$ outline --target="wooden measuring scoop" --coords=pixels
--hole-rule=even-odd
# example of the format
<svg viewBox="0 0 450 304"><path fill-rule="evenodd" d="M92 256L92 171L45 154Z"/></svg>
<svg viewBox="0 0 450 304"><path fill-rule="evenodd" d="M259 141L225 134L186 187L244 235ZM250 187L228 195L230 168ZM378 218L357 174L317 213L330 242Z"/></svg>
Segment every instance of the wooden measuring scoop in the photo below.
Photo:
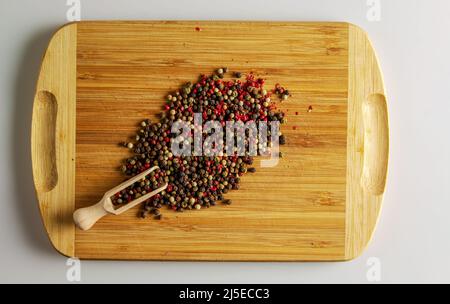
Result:
<svg viewBox="0 0 450 304"><path fill-rule="evenodd" d="M155 166L126 181L105 193L102 199L96 204L89 207L81 208L74 212L73 217L76 226L83 230L89 230L99 219L108 214L119 215L147 200L167 188L167 182L159 188L132 201L119 208L115 208L112 202L111 197L122 190L130 186L139 180L143 179L153 171L160 168Z"/></svg>

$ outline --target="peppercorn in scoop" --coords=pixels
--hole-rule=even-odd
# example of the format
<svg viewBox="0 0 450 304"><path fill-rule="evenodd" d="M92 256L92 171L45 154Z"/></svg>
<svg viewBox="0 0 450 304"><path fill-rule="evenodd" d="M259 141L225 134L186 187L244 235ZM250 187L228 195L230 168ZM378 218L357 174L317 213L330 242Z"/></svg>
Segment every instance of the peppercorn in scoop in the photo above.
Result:
<svg viewBox="0 0 450 304"><path fill-rule="evenodd" d="M163 186L166 182L164 178L165 174L159 170L153 171L148 175L124 189L119 192L115 193L111 198L112 203L115 208L119 208L124 205L129 203ZM141 213L141 217L147 216L150 210L144 209Z"/></svg>
<svg viewBox="0 0 450 304"><path fill-rule="evenodd" d="M219 153L214 156L174 156L171 150L171 140L178 135L171 133L172 126L177 120L193 124L195 113L201 113L203 121L215 120L221 122L223 127L227 121L258 122L285 122L284 112L277 111L273 98L285 100L290 96L290 92L277 84L274 90L268 92L264 87L264 80L249 73L244 81L240 72L233 72L234 79L224 80L228 68L220 68L211 76L201 75L196 83L187 83L178 90L168 95L159 120L154 123L148 119L141 122L140 127L133 141L122 143L135 154L125 161L120 170L127 176L133 176L153 166L158 166L161 170L133 187L132 191L121 193L115 198L115 204L121 204L128 200L130 195L142 195L142 191L147 191L165 182L169 184L166 189L144 203L140 215L144 217L152 213L157 220L162 218L159 209L165 206L175 211L182 212L186 210L208 208L220 200L225 205L230 205L231 201L224 198L228 191L239 189L241 177L248 172L253 173L257 170L252 166L254 159L248 152L242 156ZM258 152L269 152L271 133L268 129L268 147L259 147ZM282 146L286 142L284 135L280 134L279 142ZM246 152L250 141L245 139ZM204 138L209 134L203 134Z"/></svg>

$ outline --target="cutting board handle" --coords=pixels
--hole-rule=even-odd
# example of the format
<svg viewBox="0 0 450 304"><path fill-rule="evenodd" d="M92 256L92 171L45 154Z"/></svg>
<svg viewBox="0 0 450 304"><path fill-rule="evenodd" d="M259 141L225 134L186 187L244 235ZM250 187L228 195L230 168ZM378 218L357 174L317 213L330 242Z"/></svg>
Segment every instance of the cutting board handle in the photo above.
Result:
<svg viewBox="0 0 450 304"><path fill-rule="evenodd" d="M384 193L386 181L388 163L389 145L388 114L385 95L379 94L371 94L362 104L362 108L364 131L364 162L361 183L365 190L374 195L380 195Z"/></svg>
<svg viewBox="0 0 450 304"><path fill-rule="evenodd" d="M44 225L53 246L61 253L68 256L74 256L74 245L75 229L71 217L72 213L75 208L75 165L76 109L76 58L77 24L73 23L62 27L52 36L42 62L34 98L31 129L31 153L34 182L40 210Z"/></svg>
<svg viewBox="0 0 450 304"><path fill-rule="evenodd" d="M58 105L55 95L50 92L45 90L42 90L36 93L33 115L33 138L34 168L35 187L38 193L45 193L51 191L56 187L58 180L58 176L56 156L56 140L55 136L57 119Z"/></svg>
<svg viewBox="0 0 450 304"><path fill-rule="evenodd" d="M81 208L76 210L73 215L73 218L76 225L78 227L82 230L88 230L99 220L103 217L108 214L104 207L104 201L103 199L96 204L89 207Z"/></svg>

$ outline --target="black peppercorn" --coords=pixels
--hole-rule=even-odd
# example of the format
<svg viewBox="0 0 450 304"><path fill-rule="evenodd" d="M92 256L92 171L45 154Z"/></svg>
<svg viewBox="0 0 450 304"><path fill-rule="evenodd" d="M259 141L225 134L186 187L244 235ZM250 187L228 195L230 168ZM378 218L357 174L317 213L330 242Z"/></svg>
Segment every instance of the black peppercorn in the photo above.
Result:
<svg viewBox="0 0 450 304"><path fill-rule="evenodd" d="M227 200L223 200L222 203L226 205L231 205L232 203L233 202L229 199L225 199Z"/></svg>

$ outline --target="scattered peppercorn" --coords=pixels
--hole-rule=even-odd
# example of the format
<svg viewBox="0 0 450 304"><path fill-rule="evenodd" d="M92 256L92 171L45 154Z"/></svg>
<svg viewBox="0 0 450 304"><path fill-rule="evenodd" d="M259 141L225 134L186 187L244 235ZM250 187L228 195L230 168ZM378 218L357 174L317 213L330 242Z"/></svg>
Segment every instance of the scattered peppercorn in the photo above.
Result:
<svg viewBox="0 0 450 304"><path fill-rule="evenodd" d="M233 202L229 199L225 199L227 200L223 200L222 203L226 205L231 205L232 203Z"/></svg>
<svg viewBox="0 0 450 304"><path fill-rule="evenodd" d="M288 99L291 96L289 90L285 89L285 88L278 84L275 87L274 93L278 95L276 96L280 97L278 98L284 101Z"/></svg>

